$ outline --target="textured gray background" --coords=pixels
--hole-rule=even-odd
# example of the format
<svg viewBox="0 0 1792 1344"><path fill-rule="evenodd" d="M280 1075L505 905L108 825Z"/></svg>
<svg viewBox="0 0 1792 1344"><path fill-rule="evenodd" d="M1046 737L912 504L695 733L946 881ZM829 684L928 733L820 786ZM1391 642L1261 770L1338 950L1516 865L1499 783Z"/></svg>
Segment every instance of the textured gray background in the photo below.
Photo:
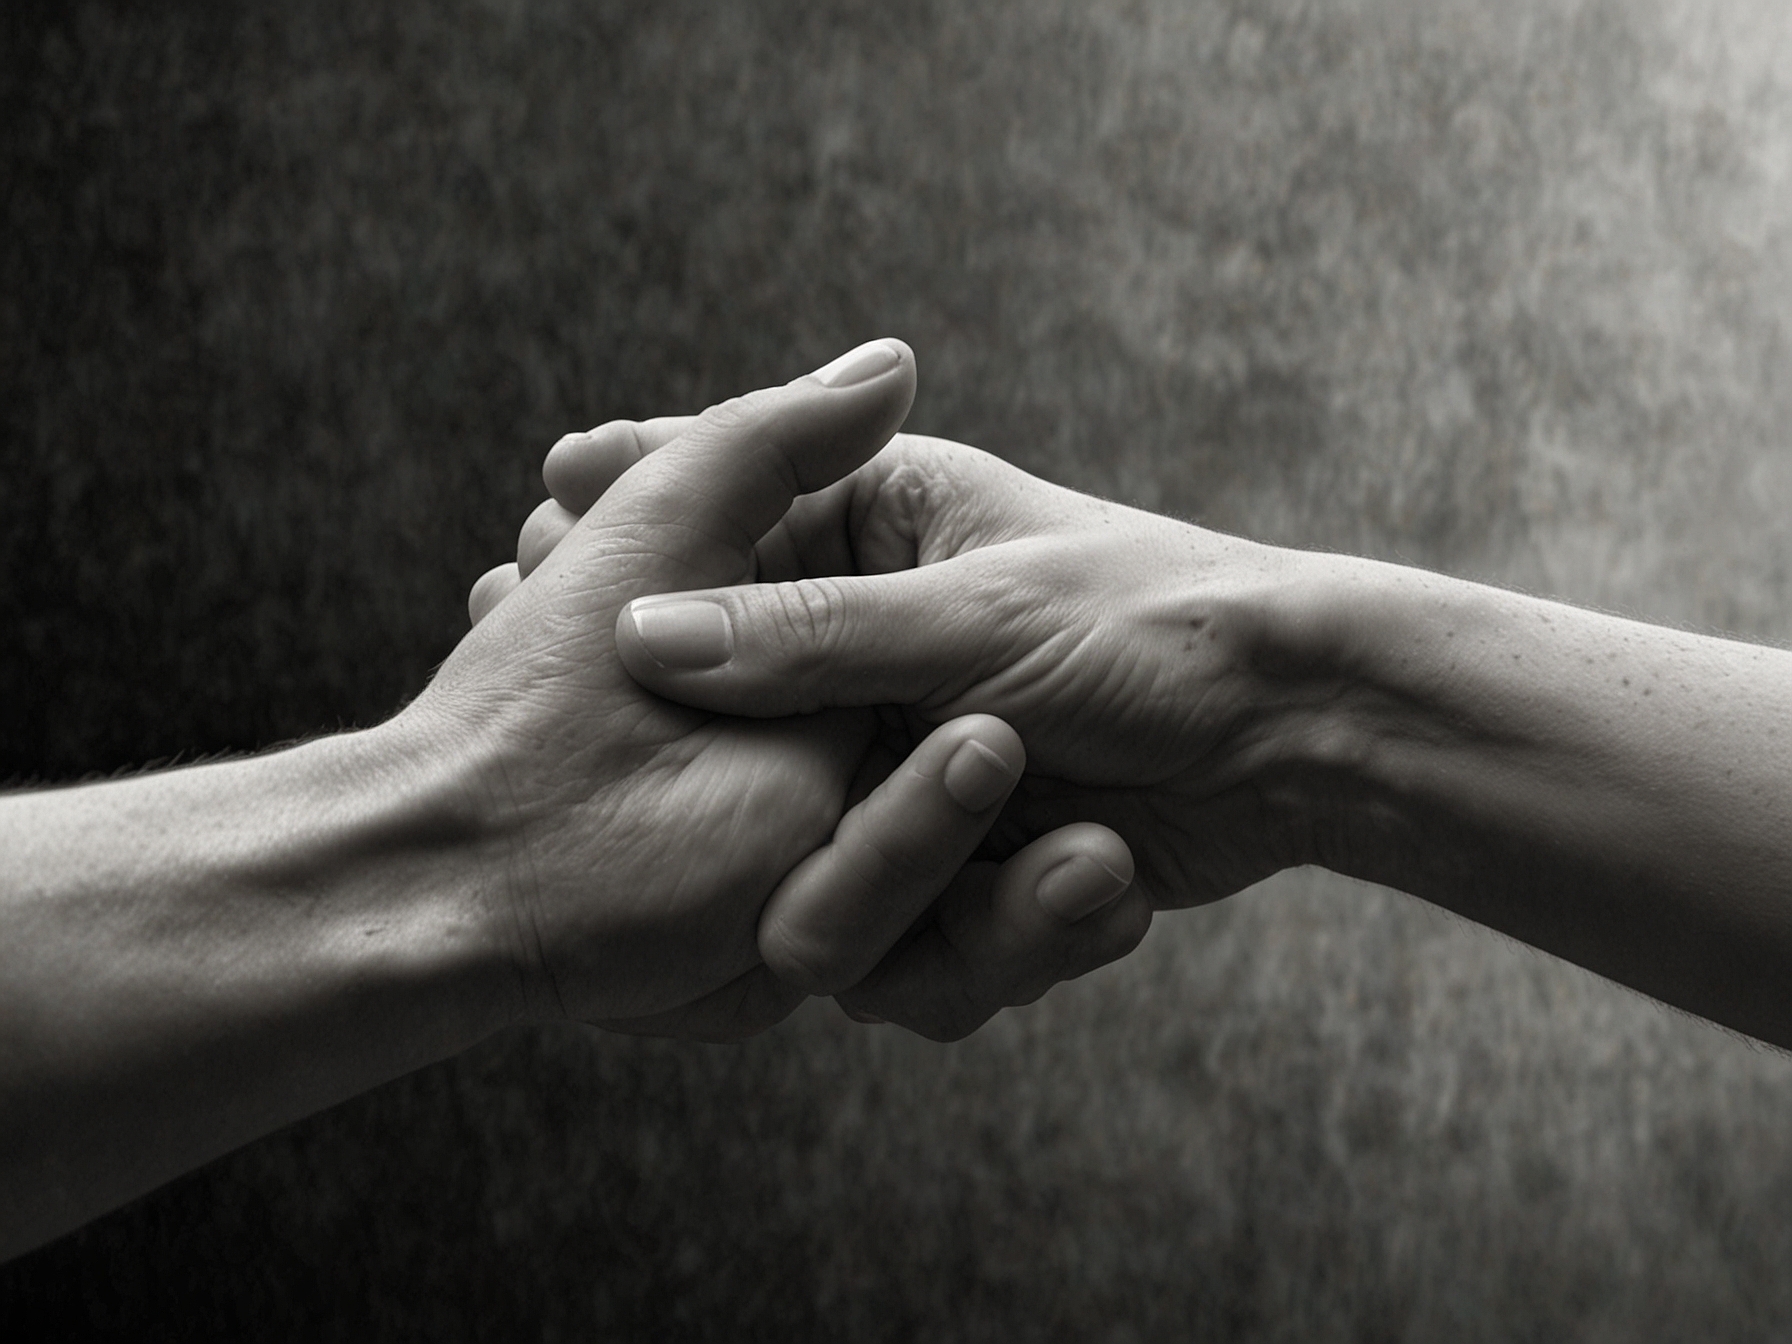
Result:
<svg viewBox="0 0 1792 1344"><path fill-rule="evenodd" d="M922 360L914 427L979 443L1051 478L1289 544L1361 550L1691 626L1780 641L1792 630L1792 18L1781 0L773 0L448 0L10 4L3 23L0 252L0 778L58 779L378 720L418 687L460 633L465 585L509 549L552 439L605 417L683 409L803 370L866 336L902 334ZM1395 895L1299 872L1217 907L1163 919L1139 955L949 1048L853 1026L821 1004L740 1050L523 1031L273 1136L0 1272L0 1302L49 1310L65 1337L892 1340L1759 1340L1792 1331L1792 1063Z"/></svg>

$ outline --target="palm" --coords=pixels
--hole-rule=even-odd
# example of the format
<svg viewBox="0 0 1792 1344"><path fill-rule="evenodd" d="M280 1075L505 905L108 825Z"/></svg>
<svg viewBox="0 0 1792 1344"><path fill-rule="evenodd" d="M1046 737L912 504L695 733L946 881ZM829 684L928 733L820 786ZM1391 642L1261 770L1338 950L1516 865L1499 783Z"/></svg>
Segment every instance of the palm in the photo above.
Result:
<svg viewBox="0 0 1792 1344"><path fill-rule="evenodd" d="M545 965L551 983L603 988L561 997L574 1017L611 1022L663 1014L722 989L760 965L756 924L766 896L796 863L824 842L835 826L871 735L865 712L839 711L792 723L703 722L656 746L644 768L593 795L585 819L606 834L644 837L641 843L611 850L603 859L603 885L616 896L602 912L602 929L587 926L587 907L561 907L548 945L593 951L570 966ZM678 819L674 840L667 844L667 818Z"/></svg>

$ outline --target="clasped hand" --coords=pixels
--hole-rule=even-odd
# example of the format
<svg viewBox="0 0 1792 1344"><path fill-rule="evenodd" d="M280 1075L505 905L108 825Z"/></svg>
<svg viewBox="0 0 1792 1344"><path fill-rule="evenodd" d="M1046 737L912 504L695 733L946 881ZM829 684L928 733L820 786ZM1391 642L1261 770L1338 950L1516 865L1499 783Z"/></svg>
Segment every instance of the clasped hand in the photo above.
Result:
<svg viewBox="0 0 1792 1344"><path fill-rule="evenodd" d="M788 636L792 656L834 608L810 604L810 585L928 564L974 544L965 527L983 511L992 526L1025 531L1041 520L1021 507L1005 512L994 460L914 439L886 448L914 397L915 361L900 341L863 345L815 374L714 407L691 419L608 425L557 444L543 471L554 497L523 526L518 563L487 574L471 598L475 627L404 716L439 739L463 743L505 872L500 893L516 974L518 1016L568 1016L623 1030L727 1040L767 1028L809 994L835 994L850 1013L948 1039L1134 948L1152 917L1121 836L1035 779L1015 798L1031 746L1048 770L1114 783L1121 775L1079 744L1094 705L1059 715L1046 701L1080 702L1061 639L1045 639L1003 670L997 621L983 623L975 646L925 633L979 626L953 618L984 595L982 582L914 590L903 622L848 675L820 684L768 659L751 621ZM677 597L690 590L771 595L784 604L757 612ZM1143 718L1111 750L1122 754L1157 734ZM949 515L936 487L963 485L962 507ZM1038 585L1012 590L1006 613L1019 617ZM966 472L950 481L924 476L933 459ZM954 668L948 685L921 685L944 663ZM1168 756L1146 761L1151 774L1175 772Z"/></svg>

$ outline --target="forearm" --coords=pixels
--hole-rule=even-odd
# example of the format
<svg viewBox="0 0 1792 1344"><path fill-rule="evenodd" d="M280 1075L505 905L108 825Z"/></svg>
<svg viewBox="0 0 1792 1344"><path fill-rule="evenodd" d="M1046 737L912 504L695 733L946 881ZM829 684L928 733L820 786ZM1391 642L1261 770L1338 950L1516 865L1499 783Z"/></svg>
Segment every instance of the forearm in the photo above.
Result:
<svg viewBox="0 0 1792 1344"><path fill-rule="evenodd" d="M391 726L267 755L110 783L0 797L0 1255L16 1253L275 1127L465 1047L503 1024L508 987L490 952L489 883L502 866L483 857L477 807L453 771Z"/></svg>
<svg viewBox="0 0 1792 1344"><path fill-rule="evenodd" d="M1261 660L1287 707L1285 742L1317 785L1335 825L1321 826L1321 863L1409 891L1682 1007L1772 1042L1792 1045L1792 653L1655 627L1418 571L1364 561L1310 555L1290 568L1296 579L1275 606Z"/></svg>

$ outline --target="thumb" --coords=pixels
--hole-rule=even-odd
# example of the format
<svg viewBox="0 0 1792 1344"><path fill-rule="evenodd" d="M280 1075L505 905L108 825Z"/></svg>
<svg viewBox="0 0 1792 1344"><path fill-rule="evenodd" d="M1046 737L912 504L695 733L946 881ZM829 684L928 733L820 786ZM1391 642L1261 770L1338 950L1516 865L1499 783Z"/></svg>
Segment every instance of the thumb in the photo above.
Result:
<svg viewBox="0 0 1792 1344"><path fill-rule="evenodd" d="M903 704L926 710L944 707L994 670L999 660L1003 617L972 595L963 559L882 575L830 577L638 598L619 613L615 636L622 663L638 683L667 698L711 712L775 718L833 707Z"/></svg>
<svg viewBox="0 0 1792 1344"><path fill-rule="evenodd" d="M735 582L748 572L755 544L782 519L796 497L827 487L859 467L886 444L906 415L915 391L915 357L904 342L884 338L858 347L818 370L781 387L761 390L708 409L672 441L630 467L585 516L572 535L588 537L603 531L626 534L626 550L606 561L607 572L658 591Z"/></svg>

